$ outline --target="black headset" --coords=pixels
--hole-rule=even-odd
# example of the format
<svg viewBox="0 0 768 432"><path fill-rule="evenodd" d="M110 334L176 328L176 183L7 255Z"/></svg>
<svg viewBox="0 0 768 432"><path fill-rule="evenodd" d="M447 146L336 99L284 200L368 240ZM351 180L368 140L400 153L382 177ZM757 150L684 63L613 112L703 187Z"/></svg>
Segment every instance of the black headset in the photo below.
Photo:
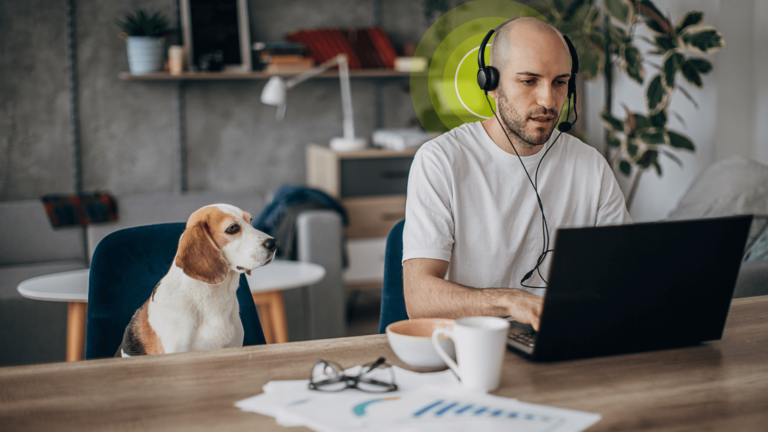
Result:
<svg viewBox="0 0 768 432"><path fill-rule="evenodd" d="M498 87L500 76L498 69L493 66L485 66L484 55L486 46L493 34L512 20L509 20L488 32L480 44L478 56L478 63L479 69L477 75L477 81L480 88L487 93L488 92L494 90ZM575 117L574 122L568 122L568 118L557 126L560 132L568 132L579 117L575 107L577 98L576 85L576 80L579 67L579 62L578 55L573 44L567 36L563 34L563 37L569 50L572 62L571 69L571 76L568 83L568 92L567 96L569 100L569 117L571 106L570 99L573 95L573 106Z"/></svg>
<svg viewBox="0 0 768 432"><path fill-rule="evenodd" d="M532 179L513 144L488 98L488 92L494 90L498 87L500 76L498 69L492 66L485 66L484 55L486 46L493 34L512 20L509 20L488 32L480 44L478 56L478 62L479 70L477 76L478 85L484 91L488 104L516 154L535 192L542 216L543 249L537 260L536 266L525 275L520 282L522 286L529 288L545 288L525 285L525 281L537 271L542 281L546 284L546 280L541 273L540 267L548 253L553 251L549 249L550 239L548 226L544 212L543 205L537 189L539 168L543 159L559 138L562 132L568 132L579 117L575 107L577 97L576 88L576 79L579 67L578 55L570 39L562 34L571 56L571 76L568 83L568 113L565 121L559 124L557 129L560 133L552 144L546 151L538 163L535 175L535 181ZM568 122L572 105L571 96L573 100L573 107L575 118L573 122Z"/></svg>

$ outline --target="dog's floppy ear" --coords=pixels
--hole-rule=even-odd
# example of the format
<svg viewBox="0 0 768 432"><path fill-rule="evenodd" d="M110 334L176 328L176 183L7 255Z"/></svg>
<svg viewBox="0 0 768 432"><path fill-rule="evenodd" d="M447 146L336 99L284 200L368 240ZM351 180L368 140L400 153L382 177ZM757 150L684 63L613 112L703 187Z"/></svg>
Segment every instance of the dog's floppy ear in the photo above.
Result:
<svg viewBox="0 0 768 432"><path fill-rule="evenodd" d="M210 284L217 284L224 281L228 273L228 268L221 252L214 242L209 231L208 222L200 221L185 230L181 238L175 264L181 268L186 275L194 279Z"/></svg>

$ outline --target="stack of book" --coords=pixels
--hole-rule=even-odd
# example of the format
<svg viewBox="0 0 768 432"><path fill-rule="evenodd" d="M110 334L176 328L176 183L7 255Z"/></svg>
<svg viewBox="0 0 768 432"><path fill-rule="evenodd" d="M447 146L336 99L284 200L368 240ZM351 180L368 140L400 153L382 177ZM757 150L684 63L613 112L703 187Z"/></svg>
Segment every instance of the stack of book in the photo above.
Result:
<svg viewBox="0 0 768 432"><path fill-rule="evenodd" d="M313 58L306 56L307 49L302 43L280 42L257 42L253 44L254 56L254 70L261 70L268 73L298 73L304 71L313 67L315 63Z"/></svg>
<svg viewBox="0 0 768 432"><path fill-rule="evenodd" d="M309 51L308 55L318 63L322 63L342 53L347 55L350 69L393 69L395 65L395 59L397 55L391 43L383 29L378 27L369 27L367 28L346 28L302 29L291 32L286 37L289 41L304 44Z"/></svg>

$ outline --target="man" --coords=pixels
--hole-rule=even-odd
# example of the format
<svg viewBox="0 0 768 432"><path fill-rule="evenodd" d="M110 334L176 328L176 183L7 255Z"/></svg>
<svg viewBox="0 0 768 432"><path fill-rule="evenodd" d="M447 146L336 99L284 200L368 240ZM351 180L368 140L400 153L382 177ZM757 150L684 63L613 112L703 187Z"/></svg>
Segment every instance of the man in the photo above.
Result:
<svg viewBox="0 0 768 432"><path fill-rule="evenodd" d="M409 316L454 318L477 315L511 317L538 329L543 293L551 259L549 253L536 273L524 283L532 289L522 287L521 279L536 266L544 244L541 214L536 194L521 163L525 165L540 194L550 234L559 226L586 226L631 222L621 191L607 163L597 151L572 136L553 132L566 99L570 70L570 54L562 35L547 23L530 17L510 21L499 29L491 45L490 65L499 69L500 81L497 89L488 93L496 100L495 110L498 115L481 122L465 124L427 143L417 152L409 175L403 257L404 295Z"/></svg>

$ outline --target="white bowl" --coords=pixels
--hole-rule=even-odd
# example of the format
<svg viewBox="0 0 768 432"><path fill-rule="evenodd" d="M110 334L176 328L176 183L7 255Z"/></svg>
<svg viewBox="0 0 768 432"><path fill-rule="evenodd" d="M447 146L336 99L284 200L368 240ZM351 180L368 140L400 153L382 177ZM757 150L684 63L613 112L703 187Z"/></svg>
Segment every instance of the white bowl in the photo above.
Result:
<svg viewBox="0 0 768 432"><path fill-rule="evenodd" d="M414 368L433 371L447 368L445 362L439 357L432 344L432 333L437 328L452 328L454 320L433 318L421 318L423 319L405 320L393 323L386 327L386 333L391 347L399 359ZM438 339L441 346L452 359L456 359L453 340L441 334Z"/></svg>

